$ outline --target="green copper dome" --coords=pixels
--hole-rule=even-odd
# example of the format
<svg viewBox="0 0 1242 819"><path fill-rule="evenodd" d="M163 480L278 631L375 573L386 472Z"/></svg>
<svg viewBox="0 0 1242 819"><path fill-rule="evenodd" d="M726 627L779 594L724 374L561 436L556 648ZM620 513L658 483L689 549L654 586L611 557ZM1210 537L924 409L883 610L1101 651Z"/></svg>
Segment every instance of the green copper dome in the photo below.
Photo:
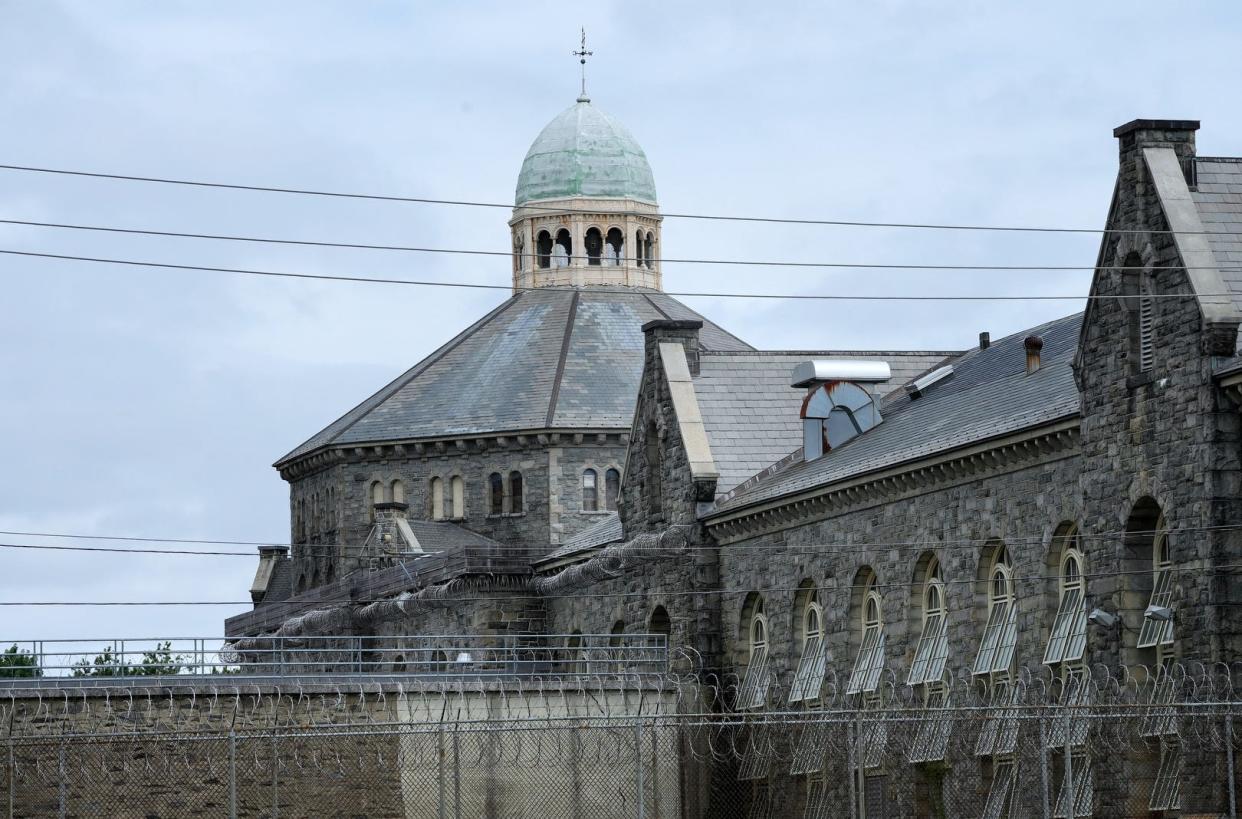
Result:
<svg viewBox="0 0 1242 819"><path fill-rule="evenodd" d="M657 203L653 176L644 152L624 126L582 97L578 102L558 115L543 129L526 154L516 186L515 205L520 206L528 202L577 196L629 198L652 204Z"/></svg>

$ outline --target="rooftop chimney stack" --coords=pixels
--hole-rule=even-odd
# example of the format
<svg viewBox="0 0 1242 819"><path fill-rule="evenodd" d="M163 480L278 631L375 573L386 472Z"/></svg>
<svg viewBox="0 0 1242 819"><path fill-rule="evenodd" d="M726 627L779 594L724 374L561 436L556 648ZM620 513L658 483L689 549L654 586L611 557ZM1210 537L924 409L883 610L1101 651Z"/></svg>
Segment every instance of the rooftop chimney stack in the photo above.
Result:
<svg viewBox="0 0 1242 819"><path fill-rule="evenodd" d="M979 350L987 350L990 346L990 333L987 331L983 331L979 333Z"/></svg>
<svg viewBox="0 0 1242 819"><path fill-rule="evenodd" d="M1041 353L1043 342L1039 336L1028 336L1024 341L1024 345L1026 353L1026 371L1028 375L1034 373L1040 369L1041 363Z"/></svg>

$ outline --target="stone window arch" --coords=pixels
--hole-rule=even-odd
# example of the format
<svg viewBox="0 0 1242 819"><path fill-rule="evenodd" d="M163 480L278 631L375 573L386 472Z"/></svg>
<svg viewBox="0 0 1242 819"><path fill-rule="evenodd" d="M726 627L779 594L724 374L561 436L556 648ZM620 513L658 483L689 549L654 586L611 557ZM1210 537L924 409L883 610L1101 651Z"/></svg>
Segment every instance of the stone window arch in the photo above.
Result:
<svg viewBox="0 0 1242 819"><path fill-rule="evenodd" d="M443 520L446 516L444 482L442 478L438 477L434 477L430 479L430 494L431 516L433 520Z"/></svg>
<svg viewBox="0 0 1242 819"><path fill-rule="evenodd" d="M653 269L653 264L655 241L653 232L648 231L644 241L644 252L645 266L649 269Z"/></svg>
<svg viewBox="0 0 1242 819"><path fill-rule="evenodd" d="M373 480L370 486L370 517L371 521L376 521L376 505L384 502L385 498L385 491L383 483L378 480Z"/></svg>
<svg viewBox="0 0 1242 819"><path fill-rule="evenodd" d="M648 631L653 635L664 635L666 646L668 640L671 636L671 619L666 608L662 605L657 605L653 609L649 619Z"/></svg>
<svg viewBox="0 0 1242 819"><path fill-rule="evenodd" d="M813 580L804 580L800 585L794 601L795 634L800 643L798 647L799 661L790 690L789 703L818 700L826 671L827 654L824 615Z"/></svg>
<svg viewBox="0 0 1242 819"><path fill-rule="evenodd" d="M598 474L594 468L588 468L583 471L582 476L582 498L581 507L583 512L593 512L598 511L599 498L598 485Z"/></svg>
<svg viewBox="0 0 1242 819"><path fill-rule="evenodd" d="M593 226L587 229L584 238L584 247L587 258L587 264L590 266L601 266L604 242L602 233L598 227Z"/></svg>
<svg viewBox="0 0 1242 819"><path fill-rule="evenodd" d="M1081 549L1078 527L1071 521L1059 526L1054 536L1050 559L1053 564L1056 587L1056 603L1050 627L1043 663L1058 668L1066 675L1080 670L1087 642L1087 623L1085 558Z"/></svg>
<svg viewBox="0 0 1242 819"><path fill-rule="evenodd" d="M608 266L620 266L624 255L624 235L621 229L617 227L610 227L605 237L605 254Z"/></svg>
<svg viewBox="0 0 1242 819"><path fill-rule="evenodd" d="M391 501L395 503L405 503L405 491L403 482L399 479L396 479L391 482L390 489Z"/></svg>
<svg viewBox="0 0 1242 819"><path fill-rule="evenodd" d="M619 493L620 477L620 472L615 468L610 468L605 471L605 481L604 508L609 511L616 511Z"/></svg>
<svg viewBox="0 0 1242 819"><path fill-rule="evenodd" d="M546 269L551 267L552 262L553 242L551 234L546 230L542 230L537 234L536 243L536 257L537 267L541 269Z"/></svg>
<svg viewBox="0 0 1242 819"><path fill-rule="evenodd" d="M947 595L939 560L934 554L926 558L917 587L918 591L917 602L919 606L920 634L906 685L924 685L925 698L933 697L937 693L943 696L945 684L945 674L949 649L948 640Z"/></svg>
<svg viewBox="0 0 1242 819"><path fill-rule="evenodd" d="M553 266L558 268L570 266L573 255L573 242L569 230L562 228L557 232L555 242L552 248L552 260Z"/></svg>
<svg viewBox="0 0 1242 819"><path fill-rule="evenodd" d="M492 472L488 478L488 514L492 516L498 516L504 513L504 482L500 472Z"/></svg>
<svg viewBox="0 0 1242 819"><path fill-rule="evenodd" d="M874 571L865 565L856 576L853 593L856 600L854 628L858 647L853 668L847 686L846 694L863 694L869 699L877 695L885 658L885 636L882 599L879 592L878 579Z"/></svg>
<svg viewBox="0 0 1242 819"><path fill-rule="evenodd" d="M1014 659L1017 636L1017 607L1014 591L1013 573L1007 548L998 541L993 541L985 550L981 568L987 570L982 579L986 603L987 618L973 669L973 674L1003 677L1007 679Z"/></svg>
<svg viewBox="0 0 1242 819"><path fill-rule="evenodd" d="M508 480L509 484L509 510L511 514L524 514L525 507L524 498L524 481L522 472L515 470L509 472Z"/></svg>
<svg viewBox="0 0 1242 819"><path fill-rule="evenodd" d="M451 510L449 510L449 516L455 519L464 519L466 516L464 479L459 475L453 475L450 481L451 493Z"/></svg>
<svg viewBox="0 0 1242 819"><path fill-rule="evenodd" d="M770 666L770 638L769 623L764 610L764 602L762 597L752 592L743 608L743 626L746 650L746 672L739 689L737 709L756 709L766 706L771 679Z"/></svg>

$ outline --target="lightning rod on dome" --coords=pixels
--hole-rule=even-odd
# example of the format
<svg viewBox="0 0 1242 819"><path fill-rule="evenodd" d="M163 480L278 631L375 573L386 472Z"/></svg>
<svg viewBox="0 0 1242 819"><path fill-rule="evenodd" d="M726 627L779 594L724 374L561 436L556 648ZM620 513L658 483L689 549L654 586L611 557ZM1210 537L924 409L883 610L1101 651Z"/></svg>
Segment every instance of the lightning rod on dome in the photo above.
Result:
<svg viewBox="0 0 1242 819"><path fill-rule="evenodd" d="M586 92L585 73L586 58L593 55L593 51L586 50L586 44L585 27L581 28L581 40L580 49L571 52L572 56L578 56L581 67L581 92L577 102L591 102Z"/></svg>

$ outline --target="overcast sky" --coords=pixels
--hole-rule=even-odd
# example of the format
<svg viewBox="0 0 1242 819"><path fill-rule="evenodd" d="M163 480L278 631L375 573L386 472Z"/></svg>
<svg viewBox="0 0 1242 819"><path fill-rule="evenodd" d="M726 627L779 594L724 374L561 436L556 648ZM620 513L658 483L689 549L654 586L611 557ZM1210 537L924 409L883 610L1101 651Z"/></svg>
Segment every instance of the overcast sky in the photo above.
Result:
<svg viewBox="0 0 1242 819"><path fill-rule="evenodd" d="M1234 0L1211 3L706 3L627 2L603 3L73 3L0 1L0 163L145 175L507 203L529 142L578 93L577 28L585 24L593 56L587 77L593 102L625 123L648 153L664 211L885 221L1102 227L1116 170L1115 126L1136 117L1199 118L1202 155L1242 155L1242 7ZM109 535L286 541L288 490L269 464L505 298L503 292L263 279L0 256L0 429L0 529ZM495 250L508 249L507 211L191 189L0 170L0 218L272 237ZM759 348L962 349L986 329L996 338L1081 309L1081 301L913 304L749 301L694 298L685 301ZM1090 236L796 227L667 219L665 257L905 263L1091 265L1099 238ZM508 260L120 236L0 225L0 248L218 266L504 284ZM117 556L0 549L0 601L245 600L256 562L252 557ZM753 269L668 264L666 290L814 293L1086 294L1090 273L910 273ZM219 634L223 618L246 607L0 609L0 640ZM70 543L1 534L1 542Z"/></svg>

